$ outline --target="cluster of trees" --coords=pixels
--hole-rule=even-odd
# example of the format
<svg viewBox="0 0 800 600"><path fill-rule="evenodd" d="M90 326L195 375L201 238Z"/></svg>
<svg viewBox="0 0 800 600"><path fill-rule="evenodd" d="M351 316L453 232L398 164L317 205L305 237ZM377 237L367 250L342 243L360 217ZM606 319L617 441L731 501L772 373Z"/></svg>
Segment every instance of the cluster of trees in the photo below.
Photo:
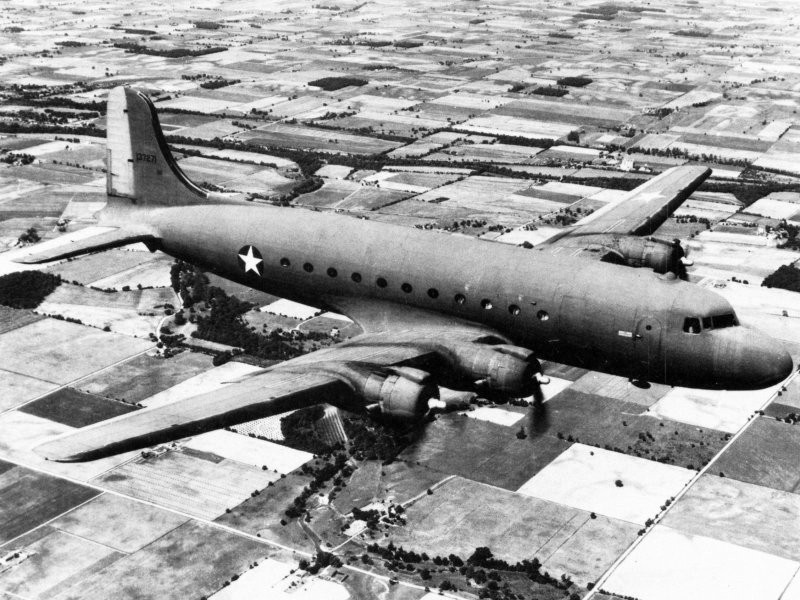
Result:
<svg viewBox="0 0 800 600"><path fill-rule="evenodd" d="M33 121L39 123L66 124L70 120L80 120L91 119L99 117L99 113L93 111L73 112L62 111L50 108L45 108L42 112L31 110L19 110L12 113L8 113L8 116L29 121Z"/></svg>
<svg viewBox="0 0 800 600"><path fill-rule="evenodd" d="M567 76L557 80L557 85L561 86L578 87L584 87L589 84L594 80L586 77L574 76Z"/></svg>
<svg viewBox="0 0 800 600"><path fill-rule="evenodd" d="M242 81L238 79L227 79L220 77L217 78L211 79L200 84L200 87L206 89L217 89L228 86L237 84Z"/></svg>
<svg viewBox="0 0 800 600"><path fill-rule="evenodd" d="M701 29L682 29L671 32L673 35L685 37L693 37L704 38L709 37L711 32L709 30Z"/></svg>
<svg viewBox="0 0 800 600"><path fill-rule="evenodd" d="M33 163L35 157L29 154L21 153L7 152L0 157L0 162L7 164L16 164L27 165ZM21 242L23 240L20 238Z"/></svg>
<svg viewBox="0 0 800 600"><path fill-rule="evenodd" d="M762 282L762 286L772 288L776 288L785 289L791 291L800 292L800 270L797 269L790 265L782 265L774 272L765 278Z"/></svg>
<svg viewBox="0 0 800 600"><path fill-rule="evenodd" d="M349 76L343 76L341 77L327 77L308 82L308 85L318 87L326 91L334 91L351 86L361 86L366 85L368 81L361 78Z"/></svg>
<svg viewBox="0 0 800 600"><path fill-rule="evenodd" d="M192 24L194 24L195 28L200 29L212 30L216 30L220 29L225 26L217 22L213 21L201 20L203 21L196 21Z"/></svg>
<svg viewBox="0 0 800 600"><path fill-rule="evenodd" d="M225 51L227 48L223 46L217 46L201 48L153 48L133 42L115 42L113 46L124 50L129 53L159 56L169 58L173 58L196 57Z"/></svg>
<svg viewBox="0 0 800 600"><path fill-rule="evenodd" d="M30 227L18 237L18 242L24 244L30 244L37 243L41 238L38 231L35 227Z"/></svg>
<svg viewBox="0 0 800 600"><path fill-rule="evenodd" d="M325 410L319 405L309 407L295 411L281 418L281 431L287 445L315 454L323 454L330 451L330 445L319 435L316 424L322 417Z"/></svg>
<svg viewBox="0 0 800 600"><path fill-rule="evenodd" d="M285 510L285 515L290 518L296 518L300 517L305 513L308 500L312 495L318 492L321 487L328 481L338 476L348 477L352 472L352 468L347 463L348 459L347 455L342 452L337 452L332 456L332 460L327 460L317 467L309 467L307 463L302 470L304 473L312 475L312 480L293 501L291 505Z"/></svg>
<svg viewBox="0 0 800 600"><path fill-rule="evenodd" d="M365 415L347 415L342 420L345 432L350 442L348 448L351 455L357 460L379 460L383 462L391 462L408 445L411 435L415 429L413 426L383 422Z"/></svg>
<svg viewBox="0 0 800 600"><path fill-rule="evenodd" d="M294 334L277 328L265 335L254 332L242 319L242 315L252 308L251 304L229 295L222 289L210 285L207 292L210 314L197 316L197 329L192 336L210 341L241 348L248 354L255 357L268 360L285 360L301 355L302 351L293 342L301 337L311 339L318 337L327 337L322 334L311 333L305 334Z"/></svg>
<svg viewBox="0 0 800 600"><path fill-rule="evenodd" d="M0 121L0 132L16 134L25 133L48 133L74 135L84 135L96 137L105 137L105 130L97 128L94 124L84 125L58 125L39 123L22 123L18 121Z"/></svg>
<svg viewBox="0 0 800 600"><path fill-rule="evenodd" d="M314 562L310 564L306 559L302 559L299 564L300 568L312 574L316 574L321 570L328 566L338 568L342 566L341 560L334 554L321 550L317 550Z"/></svg>
<svg viewBox="0 0 800 600"><path fill-rule="evenodd" d="M34 309L63 282L58 275L33 270L11 273L0 277L0 304L14 308Z"/></svg>
<svg viewBox="0 0 800 600"><path fill-rule="evenodd" d="M569 92L568 90L560 87L546 86L541 86L534 89L531 93L539 95L557 97L561 97L568 94Z"/></svg>

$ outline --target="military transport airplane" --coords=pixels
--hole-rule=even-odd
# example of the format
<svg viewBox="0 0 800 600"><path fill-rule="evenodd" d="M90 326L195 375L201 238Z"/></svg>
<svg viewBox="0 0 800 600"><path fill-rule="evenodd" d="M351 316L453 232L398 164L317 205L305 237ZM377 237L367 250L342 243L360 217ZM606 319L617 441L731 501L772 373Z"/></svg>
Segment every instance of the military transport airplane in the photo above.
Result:
<svg viewBox="0 0 800 600"><path fill-rule="evenodd" d="M720 296L667 274L586 259L570 251L553 253L557 240L539 251L296 208L256 204L205 191L186 178L169 151L152 102L137 90L119 87L110 92L108 104L108 205L99 214L100 224L110 228L100 236L23 258L23 262L36 263L139 242L250 287L345 314L363 327L363 334L337 345L276 365L214 391L159 407L148 408L82 428L40 446L36 451L54 461L83 461L156 444L326 401L346 409L413 419L426 413L440 386L463 390L475 389L524 398L535 386L541 370L538 357L632 378L680 386L735 390L761 388L780 382L792 372L792 359L775 341L740 325L732 307ZM702 167L674 169L631 192L624 202L577 226L567 248L581 248L573 240L590 235L607 246L631 234L648 233L708 174Z"/></svg>

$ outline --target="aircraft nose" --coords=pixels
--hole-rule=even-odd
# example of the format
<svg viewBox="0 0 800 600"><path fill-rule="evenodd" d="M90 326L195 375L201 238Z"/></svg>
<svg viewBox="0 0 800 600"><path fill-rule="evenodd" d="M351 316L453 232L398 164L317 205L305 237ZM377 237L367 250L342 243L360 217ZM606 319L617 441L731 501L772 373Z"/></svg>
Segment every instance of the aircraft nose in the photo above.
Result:
<svg viewBox="0 0 800 600"><path fill-rule="evenodd" d="M744 327L736 327L736 334L723 345L722 353L724 357L718 364L723 372L719 373L721 382L728 380L728 385L722 385L727 389L761 389L780 383L792 373L794 367L792 358L784 348L775 340Z"/></svg>

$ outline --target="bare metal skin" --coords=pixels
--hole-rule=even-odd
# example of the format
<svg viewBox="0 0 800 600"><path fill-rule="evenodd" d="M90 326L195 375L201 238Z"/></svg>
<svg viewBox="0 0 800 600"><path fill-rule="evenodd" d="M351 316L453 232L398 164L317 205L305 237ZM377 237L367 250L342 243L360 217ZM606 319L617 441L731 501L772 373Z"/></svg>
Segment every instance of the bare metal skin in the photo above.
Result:
<svg viewBox="0 0 800 600"><path fill-rule="evenodd" d="M164 140L153 105L142 93L118 87L109 96L109 205L99 214L100 224L118 228L100 242L27 261L36 262L139 241L229 279L269 293L349 315L366 328L368 335L275 367L249 383L252 395L273 394L258 403L233 385L229 392L200 395L183 409L172 407L166 416L151 408L84 429L42 447L42 454L56 460L87 460L326 400L345 387L351 395L345 406L415 417L446 375L443 371L408 369L408 358L435 355L471 384L479 379L495 391L520 394L538 370L538 357L640 380L698 388L737 390L764 388L784 380L793 369L792 359L777 341L739 324L731 305L719 295L665 274L572 256L403 227L327 213L257 204L206 192L190 182L175 163Z"/></svg>

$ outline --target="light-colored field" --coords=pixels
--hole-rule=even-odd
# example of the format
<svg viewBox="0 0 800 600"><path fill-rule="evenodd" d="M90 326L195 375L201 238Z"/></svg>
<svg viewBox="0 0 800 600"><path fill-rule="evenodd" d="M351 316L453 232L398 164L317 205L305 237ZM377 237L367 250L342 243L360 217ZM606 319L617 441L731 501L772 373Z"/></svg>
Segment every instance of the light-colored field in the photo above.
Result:
<svg viewBox="0 0 800 600"><path fill-rule="evenodd" d="M467 144L450 147L442 151L430 155L427 159L438 161L444 160L463 161L474 161L479 162L484 161L502 163L521 163L532 162L532 159L545 149L541 148L495 143L497 144Z"/></svg>
<svg viewBox="0 0 800 600"><path fill-rule="evenodd" d="M440 144L423 141L418 141L393 150L387 155L393 158L397 158L418 157L429 153L443 146Z"/></svg>
<svg viewBox="0 0 800 600"><path fill-rule="evenodd" d="M231 585L222 589L210 597L214 600L235 600L239 598L255 598L260 594L264 594L267 590L271 598L281 598L285 595L279 589L279 585L289 579L295 569L293 565L285 563L272 559L265 559L255 568L243 573L240 578Z"/></svg>
<svg viewBox="0 0 800 600"><path fill-rule="evenodd" d="M207 140L211 140L217 137L221 138L232 134L242 130L242 128L234 125L228 120L217 120L194 127L181 129L179 134L186 137L203 139Z"/></svg>
<svg viewBox="0 0 800 600"><path fill-rule="evenodd" d="M134 552L186 522L189 518L139 502L113 494L105 493L87 503L53 521L50 525L57 530L127 553Z"/></svg>
<svg viewBox="0 0 800 600"><path fill-rule="evenodd" d="M602 588L618 595L653 600L706 600L710 598L724 598L728 600L778 600L799 566L796 562L758 551L704 537L681 533L669 527L657 525L611 575Z"/></svg>
<svg viewBox="0 0 800 600"><path fill-rule="evenodd" d="M39 379L18 373L13 372L0 369L0 411L4 411L12 409L21 404L38 397L46 394L56 389L59 385L52 382L43 381Z"/></svg>
<svg viewBox="0 0 800 600"><path fill-rule="evenodd" d="M259 153L228 149L222 150L216 150L212 148L201 147L201 150L204 157L217 158L231 162L241 161L264 165L264 164L273 165L279 168L297 168L297 165L291 160L280 157Z"/></svg>
<svg viewBox="0 0 800 600"><path fill-rule="evenodd" d="M226 509L237 505L250 496L254 490L260 490L280 477L277 473L227 460L214 462L175 451L170 452L148 459L139 458L124 464L94 479L94 483L113 489L130 496L199 517L211 520L223 514Z"/></svg>
<svg viewBox="0 0 800 600"><path fill-rule="evenodd" d="M301 196L295 200L296 203L308 206L321 206L325 207L332 206L345 199L351 194L359 190L361 185L357 182L339 179L325 179L321 188L313 192Z"/></svg>
<svg viewBox="0 0 800 600"><path fill-rule="evenodd" d="M478 117L455 126L457 130L488 134L496 134L512 136L517 136L535 139L537 138L554 140L565 136L571 131L578 127L565 123L539 121L516 117L493 115L485 117Z"/></svg>
<svg viewBox="0 0 800 600"><path fill-rule="evenodd" d="M656 418L669 419L701 427L734 433L742 427L757 409L761 408L780 386L780 384L763 390L741 391L725 391L705 390L676 387L671 390L648 410L648 414Z"/></svg>
<svg viewBox="0 0 800 600"><path fill-rule="evenodd" d="M92 254L61 263L49 268L49 272L58 273L64 279L68 281L77 281L83 284L88 284L92 282L127 270L148 261L152 260L152 255L140 252L114 249L104 252Z"/></svg>
<svg viewBox="0 0 800 600"><path fill-rule="evenodd" d="M259 369L258 367L238 362L232 361L213 368L194 376L142 400L142 404L149 407L161 405L180 400L204 393L214 391L221 388L226 384L237 380Z"/></svg>
<svg viewBox="0 0 800 600"><path fill-rule="evenodd" d="M797 259L797 255L787 250L782 250L775 248L754 246L750 244L736 244L716 242L714 232L701 232L692 241L690 245L692 249L691 259L698 265L705 265L726 270L740 278L749 279L749 276L762 279L782 265L792 263Z"/></svg>
<svg viewBox="0 0 800 600"><path fill-rule="evenodd" d="M154 332L161 317L158 313L150 316L141 313L153 307L138 308L143 294L140 290L110 294L87 288L62 283L37 309L41 314L58 315L79 320L84 324L102 329L107 326L116 333L143 338Z"/></svg>
<svg viewBox="0 0 800 600"><path fill-rule="evenodd" d="M186 443L187 447L206 452L212 453L222 457L260 468L264 466L273 471L284 474L288 473L298 468L313 458L312 454L274 443L223 430L218 430L198 436Z"/></svg>
<svg viewBox="0 0 800 600"><path fill-rule="evenodd" d="M800 562L800 495L747 483L709 473L699 479L668 513L662 523L682 532L704 536Z"/></svg>
<svg viewBox="0 0 800 600"><path fill-rule="evenodd" d="M234 108L240 103L235 101L223 100L190 96L185 96L176 98L160 103L160 106L164 106L177 109L195 111L210 114L228 109Z"/></svg>
<svg viewBox="0 0 800 600"><path fill-rule="evenodd" d="M159 255L153 259L116 274L91 282L94 287L120 289L126 286L133 288L140 286L145 287L158 287L165 288L170 286L169 269L173 259L164 255Z"/></svg>
<svg viewBox="0 0 800 600"><path fill-rule="evenodd" d="M312 317L319 313L319 309L285 299L281 299L261 308L262 311L285 316L304 320Z"/></svg>
<svg viewBox="0 0 800 600"><path fill-rule="evenodd" d="M415 199L428 202L441 197L445 197L464 206L474 206L487 207L500 200L504 197L529 187L528 183L523 180L516 180L508 178L478 176L474 176L439 188L420 195Z"/></svg>
<svg viewBox="0 0 800 600"><path fill-rule="evenodd" d="M265 593L272 599L281 600L315 600L322 597L328 600L346 600L352 596L347 588L338 582L296 572L293 565L272 559L268 559L261 562L257 567L246 572L233 583L211 596L211 600L236 600L242 598L254 598Z"/></svg>
<svg viewBox="0 0 800 600"><path fill-rule="evenodd" d="M584 584L598 577L635 538L637 526L601 516L593 520L587 512L518 494L457 477L436 488L432 495L424 495L406 509L409 524L392 535L395 545L444 556L452 553L466 558L479 546L488 546L496 556L512 563L537 556L551 574L568 573L577 581Z"/></svg>
<svg viewBox="0 0 800 600"><path fill-rule="evenodd" d="M314 173L316 176L331 179L344 179L353 171L352 167L340 165L325 165Z"/></svg>
<svg viewBox="0 0 800 600"><path fill-rule="evenodd" d="M0 573L0 587L11 593L23 598L51 598L93 570L99 570L122 556L107 546L59 531L54 531L25 548L25 552L32 554L17 566Z"/></svg>
<svg viewBox="0 0 800 600"><path fill-rule="evenodd" d="M656 515L666 500L677 494L692 477L693 472L686 469L580 444L574 444L518 489L519 493L606 515L610 517L642 525L647 519ZM616 485L615 481L621 481L623 486Z"/></svg>
<svg viewBox="0 0 800 600"><path fill-rule="evenodd" d="M480 110L490 110L511 102L512 98L504 98L499 96L467 93L463 93L459 92L442 96L431 101L431 103Z"/></svg>
<svg viewBox="0 0 800 600"><path fill-rule="evenodd" d="M150 342L50 318L5 333L0 339L0 350L4 357L4 368L31 377L62 384L81 378L148 349L154 345Z"/></svg>
<svg viewBox="0 0 800 600"><path fill-rule="evenodd" d="M791 219L796 213L800 212L800 205L793 202L787 202L771 198L761 198L747 208L748 213L759 215L776 219Z"/></svg>
<svg viewBox="0 0 800 600"><path fill-rule="evenodd" d="M513 412L499 408L482 406L464 413L468 417L491 422L500 425L513 426L525 417L524 413Z"/></svg>

